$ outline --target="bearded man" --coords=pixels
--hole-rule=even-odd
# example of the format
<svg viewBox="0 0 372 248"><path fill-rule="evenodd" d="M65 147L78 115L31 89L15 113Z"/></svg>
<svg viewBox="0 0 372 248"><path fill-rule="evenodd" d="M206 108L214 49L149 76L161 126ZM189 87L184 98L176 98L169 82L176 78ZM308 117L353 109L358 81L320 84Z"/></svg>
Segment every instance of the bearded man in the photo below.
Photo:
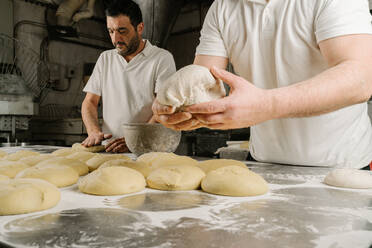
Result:
<svg viewBox="0 0 372 248"><path fill-rule="evenodd" d="M82 105L82 117L89 136L81 143L87 147L99 144L105 139L112 138L106 145L106 152L128 152L121 125L125 123L142 123L149 122L152 118L152 112L151 107L156 95L158 84L173 74L176 70L173 56L167 51L153 45L147 40L142 39L144 25L140 8L136 3L130 0L113 0L106 10L107 28L115 49L103 52L98 59L92 74L83 91L87 93ZM101 128L98 121L98 105L102 97L102 105L103 123Z"/></svg>

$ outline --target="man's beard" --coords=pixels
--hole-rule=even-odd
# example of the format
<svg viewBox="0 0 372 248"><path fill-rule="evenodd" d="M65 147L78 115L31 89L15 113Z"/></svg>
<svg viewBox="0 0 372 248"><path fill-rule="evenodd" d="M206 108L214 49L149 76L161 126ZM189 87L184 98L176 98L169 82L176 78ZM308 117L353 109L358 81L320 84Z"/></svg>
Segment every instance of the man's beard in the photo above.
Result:
<svg viewBox="0 0 372 248"><path fill-rule="evenodd" d="M115 43L115 46L118 51L119 54L123 56L127 56L132 54L136 52L139 46L140 42L139 36L137 32L136 35L130 40L128 45L124 42L119 42ZM123 45L127 48L124 50L122 50L123 48L118 47L118 44Z"/></svg>

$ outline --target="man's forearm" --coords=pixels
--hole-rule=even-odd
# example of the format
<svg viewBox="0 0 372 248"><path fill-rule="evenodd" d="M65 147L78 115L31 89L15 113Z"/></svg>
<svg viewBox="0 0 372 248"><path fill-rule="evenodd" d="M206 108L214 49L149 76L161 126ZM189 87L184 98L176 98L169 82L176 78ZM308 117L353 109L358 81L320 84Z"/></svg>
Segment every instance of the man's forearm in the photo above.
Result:
<svg viewBox="0 0 372 248"><path fill-rule="evenodd" d="M370 98L372 91L372 76L368 67L368 63L364 63L356 61L346 61L335 66L312 78L289 86L270 90L269 91L271 101L270 104L273 115L276 118L306 117L318 115L334 111L341 108L366 101Z"/></svg>
<svg viewBox="0 0 372 248"><path fill-rule="evenodd" d="M88 105L90 104L84 104L83 102L82 111L82 118L88 133L89 134L93 132L99 132L101 131L98 120L98 116L97 109L93 106Z"/></svg>

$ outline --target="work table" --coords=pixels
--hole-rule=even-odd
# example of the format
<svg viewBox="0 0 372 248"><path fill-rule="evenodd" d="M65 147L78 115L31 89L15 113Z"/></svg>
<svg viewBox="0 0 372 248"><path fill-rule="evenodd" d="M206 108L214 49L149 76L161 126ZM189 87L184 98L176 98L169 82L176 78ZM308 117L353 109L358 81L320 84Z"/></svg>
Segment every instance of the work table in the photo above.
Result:
<svg viewBox="0 0 372 248"><path fill-rule="evenodd" d="M265 195L253 197L230 197L213 195L198 190L171 192L148 189L133 194L117 196L94 196L81 193L75 185L61 189L61 200L56 207L48 210L28 214L9 216L0 216L0 245L6 245L10 247L186 247L331 247L372 247L372 190L360 190L331 187L322 183L324 176L332 169L328 168L289 166L245 161L250 169L264 177L269 184L270 191ZM36 146L22 148L0 148L8 152L13 152L20 149L29 149L43 153L53 152L57 147Z"/></svg>

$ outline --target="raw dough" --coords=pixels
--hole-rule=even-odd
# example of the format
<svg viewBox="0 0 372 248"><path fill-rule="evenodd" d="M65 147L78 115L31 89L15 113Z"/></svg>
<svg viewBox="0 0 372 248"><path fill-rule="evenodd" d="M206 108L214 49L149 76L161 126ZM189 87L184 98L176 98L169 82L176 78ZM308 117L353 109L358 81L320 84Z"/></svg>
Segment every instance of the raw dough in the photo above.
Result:
<svg viewBox="0 0 372 248"><path fill-rule="evenodd" d="M205 173L199 168L197 166L191 165L179 164L181 165L173 165L163 166L151 172L147 178L147 183L150 188L164 190L192 190L196 189L200 187L201 180L205 177Z"/></svg>
<svg viewBox="0 0 372 248"><path fill-rule="evenodd" d="M140 191L144 189L146 185L146 182L143 175L135 170L125 167L113 166L99 169L94 171L83 178L79 181L78 185L80 191L85 193L97 195L116 195L127 194Z"/></svg>
<svg viewBox="0 0 372 248"><path fill-rule="evenodd" d="M10 154L9 154L3 157L2 159L10 161L16 161L20 159L25 157L32 156L40 155L40 153L32 151L26 150L21 150L14 153Z"/></svg>
<svg viewBox="0 0 372 248"><path fill-rule="evenodd" d="M79 143L76 143L72 145L72 149L78 151L84 151L96 153L96 152L100 152L105 150L105 146L101 145L98 145L87 147L84 146Z"/></svg>
<svg viewBox="0 0 372 248"><path fill-rule="evenodd" d="M131 161L123 159L114 159L116 160L111 160L107 161L100 166L99 169L108 167L117 166L122 166L130 168L135 170L141 173L145 178L149 175L152 170L148 165L141 161Z"/></svg>
<svg viewBox="0 0 372 248"><path fill-rule="evenodd" d="M251 171L247 168L239 167L241 166L229 166L210 171L202 181L201 186L204 191L210 193L219 195L234 196L253 196L265 194L268 190L268 185L266 181L259 175Z"/></svg>
<svg viewBox="0 0 372 248"><path fill-rule="evenodd" d="M324 179L324 183L332 186L348 188L363 189L365 189L372 188L372 172L368 171L361 170L355 169L344 168L340 169L335 169L330 172Z"/></svg>
<svg viewBox="0 0 372 248"><path fill-rule="evenodd" d="M183 164L190 165L195 165L199 162L189 157L185 156L180 156L173 153L159 152L152 152L141 155L137 160L143 162L148 165L151 170L151 171L158 168L162 166L173 165L179 165Z"/></svg>
<svg viewBox="0 0 372 248"><path fill-rule="evenodd" d="M4 157L8 155L9 154L5 152L0 150L0 158Z"/></svg>
<svg viewBox="0 0 372 248"><path fill-rule="evenodd" d="M238 166L245 168L247 168L246 164L240 161L231 159L213 159L209 160L205 160L197 163L196 165L200 168L206 173L207 173L213 170L223 167L235 165Z"/></svg>
<svg viewBox="0 0 372 248"><path fill-rule="evenodd" d="M36 166L26 169L20 172L16 176L16 178L36 178L45 180L59 187L63 187L71 185L76 183L79 177L78 173L73 169L67 166L58 166L54 165L48 166L44 165L40 166L36 165Z"/></svg>
<svg viewBox="0 0 372 248"><path fill-rule="evenodd" d="M121 159L131 161L131 160L128 156L121 154L96 154L95 156L89 159L86 163L89 168L89 171L92 171L96 169L101 166L104 162L111 160L117 159Z"/></svg>
<svg viewBox="0 0 372 248"><path fill-rule="evenodd" d="M13 178L21 171L30 167L30 166L24 163L18 161L14 161L0 160L0 174L3 175Z"/></svg>
<svg viewBox="0 0 372 248"><path fill-rule="evenodd" d="M74 150L71 148L61 148L63 149L59 149L51 153L52 155L57 156L67 156L72 154L76 152L76 150Z"/></svg>
<svg viewBox="0 0 372 248"><path fill-rule="evenodd" d="M0 215L8 215L29 213L43 210L51 208L55 206L59 202L60 198L60 193L57 187L43 180L37 179L10 179L12 180L0 181Z"/></svg>
<svg viewBox="0 0 372 248"><path fill-rule="evenodd" d="M198 103L206 102L224 97L226 94L223 83L219 79L216 83L216 80L210 72L208 68L197 65L189 65L180 69L161 84L158 91L157 98L160 104L178 107L192 105Z"/></svg>
<svg viewBox="0 0 372 248"><path fill-rule="evenodd" d="M37 164L42 161L48 160L49 159L54 158L56 157L50 154L41 154L36 156L31 156L20 159L19 162L22 162L28 164L29 166L33 166Z"/></svg>
<svg viewBox="0 0 372 248"><path fill-rule="evenodd" d="M5 180L11 179L7 176L3 175L0 174L0 181Z"/></svg>
<svg viewBox="0 0 372 248"><path fill-rule="evenodd" d="M95 154L91 152L83 151L78 151L74 153L67 156L65 157L71 159L79 160L85 163L90 159L95 156Z"/></svg>
<svg viewBox="0 0 372 248"><path fill-rule="evenodd" d="M50 166L61 166L59 165L71 167L73 169L81 176L88 174L89 170L87 165L85 163L78 160L66 158L64 157L54 157L47 160L40 162L36 165L37 167Z"/></svg>

